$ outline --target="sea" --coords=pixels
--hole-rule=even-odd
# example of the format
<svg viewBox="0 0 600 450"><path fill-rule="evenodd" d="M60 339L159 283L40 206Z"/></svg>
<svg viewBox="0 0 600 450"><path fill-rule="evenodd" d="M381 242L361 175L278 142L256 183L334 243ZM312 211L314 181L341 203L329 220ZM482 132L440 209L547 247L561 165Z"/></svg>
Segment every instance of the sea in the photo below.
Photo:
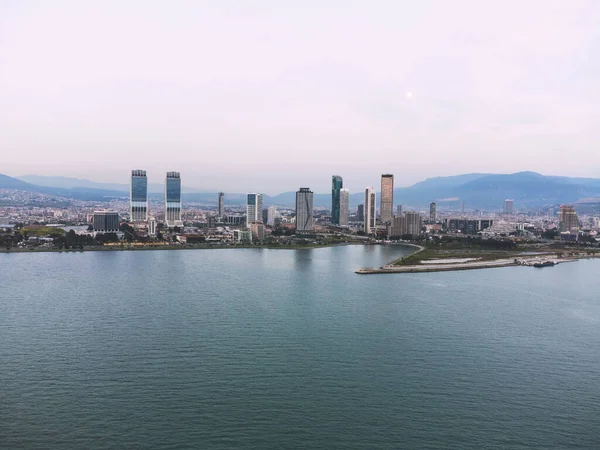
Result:
<svg viewBox="0 0 600 450"><path fill-rule="evenodd" d="M546 268L514 267L439 273L355 275L356 268L380 266L414 250L395 245L347 246L293 250L254 249L127 251L0 254L0 449L600 449L600 260L585 260Z"/></svg>

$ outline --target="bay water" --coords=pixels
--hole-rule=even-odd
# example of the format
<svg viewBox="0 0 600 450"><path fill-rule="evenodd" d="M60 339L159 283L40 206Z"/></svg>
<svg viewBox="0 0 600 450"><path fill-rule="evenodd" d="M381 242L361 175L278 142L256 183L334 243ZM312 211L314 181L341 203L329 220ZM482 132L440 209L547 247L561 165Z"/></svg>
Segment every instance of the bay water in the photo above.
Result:
<svg viewBox="0 0 600 450"><path fill-rule="evenodd" d="M258 249L0 254L0 447L45 449L174 448L339 449L599 449L600 439L600 260L588 260L541 269L521 267L454 272L380 275L356 275L354 269L379 266L413 250L399 246L346 246L303 250Z"/></svg>

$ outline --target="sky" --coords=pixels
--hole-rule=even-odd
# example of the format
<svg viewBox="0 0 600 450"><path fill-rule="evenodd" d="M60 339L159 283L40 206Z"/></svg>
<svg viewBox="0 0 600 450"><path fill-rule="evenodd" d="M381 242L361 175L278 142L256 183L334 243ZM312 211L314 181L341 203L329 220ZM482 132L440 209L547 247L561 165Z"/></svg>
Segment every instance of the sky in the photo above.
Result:
<svg viewBox="0 0 600 450"><path fill-rule="evenodd" d="M71 176L99 181L127 183L131 168L146 169L152 182L161 182L166 171L180 171L185 186L231 192L257 191L272 194L308 186L317 192L328 192L333 174L343 175L345 186L354 192L379 183L381 173L394 173L396 186L407 186L425 178L473 172L511 173L527 169L550 175L600 177L600 2L596 0L482 0L360 1L344 0L94 1L0 1L0 173L13 176L29 174Z"/></svg>

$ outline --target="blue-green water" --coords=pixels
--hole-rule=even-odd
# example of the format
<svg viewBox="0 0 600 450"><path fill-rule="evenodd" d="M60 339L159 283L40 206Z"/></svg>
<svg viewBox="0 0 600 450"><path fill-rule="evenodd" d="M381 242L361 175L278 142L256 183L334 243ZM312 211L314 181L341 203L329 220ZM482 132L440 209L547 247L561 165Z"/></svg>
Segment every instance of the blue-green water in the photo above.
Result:
<svg viewBox="0 0 600 450"><path fill-rule="evenodd" d="M600 261L583 261L542 269L520 267L458 272L361 276L353 273L355 268L380 265L406 252L399 247L352 246L309 250L231 250L0 254L0 448L80 449L123 448L389 449L393 448L486 449L599 449L600 443Z"/></svg>

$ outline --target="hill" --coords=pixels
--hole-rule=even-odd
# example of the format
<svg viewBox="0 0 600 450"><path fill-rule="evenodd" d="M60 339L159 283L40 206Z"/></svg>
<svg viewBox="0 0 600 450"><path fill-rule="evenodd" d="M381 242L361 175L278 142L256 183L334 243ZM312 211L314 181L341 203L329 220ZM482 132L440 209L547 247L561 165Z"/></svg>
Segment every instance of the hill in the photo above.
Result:
<svg viewBox="0 0 600 450"><path fill-rule="evenodd" d="M504 199L510 198L514 200L516 209L542 208L565 203L591 204L600 202L600 179L546 176L533 172L519 172L512 174L493 174L477 173L427 179L408 187L396 188L394 192L394 205L402 204L405 208L426 209L431 201L436 201L440 209L451 208L456 210L463 201L467 210L479 209L493 211L502 209ZM101 189L83 186L72 186L87 181L62 177L54 177L53 183L64 183L63 187L42 186L4 175L0 175L0 189L17 189L75 199L97 201L116 197L125 198L129 196L129 189ZM184 188L183 201L211 205L217 205L217 192L186 192ZM295 192L291 191L272 196L265 195L264 202L265 206L272 205L291 207L295 206ZM315 207L329 207L331 203L331 193L314 193L314 203ZM245 204L245 193L226 193L225 201L227 205ZM350 194L350 206L354 208L363 201L363 191ZM162 200L164 194L160 191L149 195L153 199ZM122 185L88 182L97 186L118 187ZM30 180L40 179L29 176Z"/></svg>

